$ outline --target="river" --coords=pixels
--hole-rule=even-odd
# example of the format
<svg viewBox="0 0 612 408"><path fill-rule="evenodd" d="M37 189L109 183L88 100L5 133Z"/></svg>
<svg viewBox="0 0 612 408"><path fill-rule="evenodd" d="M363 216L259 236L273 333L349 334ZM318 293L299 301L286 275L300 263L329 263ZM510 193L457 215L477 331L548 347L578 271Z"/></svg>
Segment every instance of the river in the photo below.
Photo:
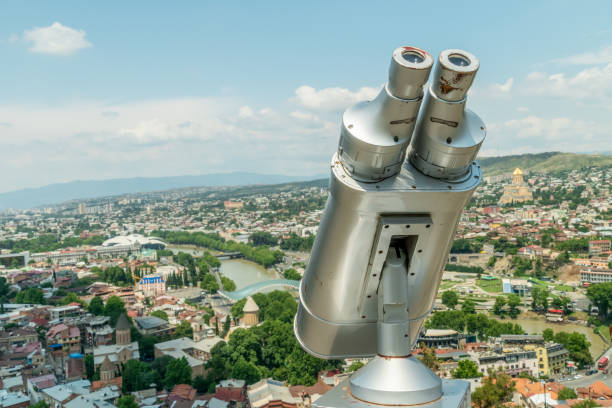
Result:
<svg viewBox="0 0 612 408"><path fill-rule="evenodd" d="M220 270L221 274L231 279L236 283L237 289L241 289L252 284L269 280L279 278L273 270L267 269L256 263L242 259L234 259L230 260L221 260L221 265ZM172 250L174 253L183 252L196 256L202 255L206 250L190 246L169 246L168 249Z"/></svg>
<svg viewBox="0 0 612 408"><path fill-rule="evenodd" d="M592 328L572 323L556 324L537 319L524 319L519 317L518 319L514 320L507 319L499 321L506 322L518 323L524 330L527 334L541 334L544 329L548 328L552 329L555 333L560 331L581 333L586 335L587 339L591 344L590 351L593 358L597 358L601 354L608 348L608 345L602 340L600 336L594 333Z"/></svg>
<svg viewBox="0 0 612 408"><path fill-rule="evenodd" d="M260 265L253 262L241 259L234 259L232 260L222 260L220 270L221 274L230 278L236 283L237 289L241 289L252 284L278 278L273 270L267 270Z"/></svg>

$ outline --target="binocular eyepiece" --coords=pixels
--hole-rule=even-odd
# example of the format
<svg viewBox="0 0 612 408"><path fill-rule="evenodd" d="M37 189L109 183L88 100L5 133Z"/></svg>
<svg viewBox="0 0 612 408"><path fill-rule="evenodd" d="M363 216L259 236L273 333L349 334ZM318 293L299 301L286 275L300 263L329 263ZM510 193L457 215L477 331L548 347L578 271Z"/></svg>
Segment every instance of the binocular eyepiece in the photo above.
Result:
<svg viewBox="0 0 612 408"><path fill-rule="evenodd" d="M468 172L470 163L475 159L486 134L484 125L478 116L465 108L467 94L479 67L479 60L471 53L461 50L451 49L440 52L429 91L424 95L424 87L428 80L433 64L433 58L428 52L415 47L405 46L394 50L389 70L388 82L373 101L359 103L345 110L338 151L338 156L346 170L356 180L366 182L376 182L398 173L410 147L409 159L413 166L426 175L440 179L461 180Z"/></svg>

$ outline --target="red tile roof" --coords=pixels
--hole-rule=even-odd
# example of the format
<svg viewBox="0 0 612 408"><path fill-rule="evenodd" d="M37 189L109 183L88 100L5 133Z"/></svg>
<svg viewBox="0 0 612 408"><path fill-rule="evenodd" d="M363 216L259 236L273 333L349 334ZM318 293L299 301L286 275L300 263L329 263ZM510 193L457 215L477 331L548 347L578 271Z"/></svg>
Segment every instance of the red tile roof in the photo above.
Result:
<svg viewBox="0 0 612 408"><path fill-rule="evenodd" d="M234 401L241 402L245 401L246 397L246 393L245 393L243 388L231 387L217 387L214 396L216 398L227 402Z"/></svg>
<svg viewBox="0 0 612 408"><path fill-rule="evenodd" d="M177 384L173 389L169 397L169 401L184 400L194 400L196 394L196 390L190 386L186 384Z"/></svg>

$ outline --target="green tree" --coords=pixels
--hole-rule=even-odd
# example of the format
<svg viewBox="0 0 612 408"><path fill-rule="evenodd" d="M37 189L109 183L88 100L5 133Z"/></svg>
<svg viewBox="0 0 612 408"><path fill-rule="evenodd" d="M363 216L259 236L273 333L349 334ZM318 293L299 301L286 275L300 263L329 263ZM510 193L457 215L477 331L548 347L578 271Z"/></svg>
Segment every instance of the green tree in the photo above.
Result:
<svg viewBox="0 0 612 408"><path fill-rule="evenodd" d="M211 381L208 377L205 378L201 376L197 376L193 379L193 383L192 385L196 390L199 393L208 393L211 389L211 385L214 391L215 382Z"/></svg>
<svg viewBox="0 0 612 408"><path fill-rule="evenodd" d="M540 308L544 308L544 309L548 308L548 301L549 293L546 288L540 286L534 285L531 292L532 302L532 308L535 312Z"/></svg>
<svg viewBox="0 0 612 408"><path fill-rule="evenodd" d="M364 365L365 364L360 361L355 361L348 367L347 372L353 372L358 370L364 366Z"/></svg>
<svg viewBox="0 0 612 408"><path fill-rule="evenodd" d="M68 292L64 298L60 300L57 304L61 306L67 305L74 302L81 304L81 306L86 307L87 305L78 295L73 292Z"/></svg>
<svg viewBox="0 0 612 408"><path fill-rule="evenodd" d="M503 309L506 303L506 298L502 296L499 296L495 298L495 302L493 308L493 313L499 316L503 314Z"/></svg>
<svg viewBox="0 0 612 408"><path fill-rule="evenodd" d="M243 298L237 302L231 307L230 312L232 316L234 319L238 319L242 317L244 313L243 314L243 309L245 304L247 300L247 298Z"/></svg>
<svg viewBox="0 0 612 408"><path fill-rule="evenodd" d="M175 360L174 358L170 356L165 355L155 359L151 365L151 369L159 374L160 378L164 378L166 374L166 371L171 361Z"/></svg>
<svg viewBox="0 0 612 408"><path fill-rule="evenodd" d="M37 403L29 405L30 408L49 408L49 405L43 400L42 400Z"/></svg>
<svg viewBox="0 0 612 408"><path fill-rule="evenodd" d="M554 337L554 341L563 345L569 352L569 358L577 363L580 369L592 364L593 364L593 359L589 349L591 345L584 334L575 332L570 333L566 332L557 332Z"/></svg>
<svg viewBox="0 0 612 408"><path fill-rule="evenodd" d="M145 384L142 383L144 370L146 372L146 367L143 363L138 360L131 359L126 362L123 366L122 377L122 387L123 393L127 393L140 390L145 388Z"/></svg>
<svg viewBox="0 0 612 408"><path fill-rule="evenodd" d="M568 251L565 251L560 254L559 254L555 260L555 266L559 267L566 264L570 262L570 258L569 253Z"/></svg>
<svg viewBox="0 0 612 408"><path fill-rule="evenodd" d="M261 379L261 372L255 364L251 362L247 362L244 358L240 358L236 363L232 365L231 376L233 378L245 380L248 385L255 383Z"/></svg>
<svg viewBox="0 0 612 408"><path fill-rule="evenodd" d="M187 361L185 357L178 359L174 359L168 363L165 373L164 381L164 385L167 390L171 390L175 385L180 384L191 384L191 380L192 370Z"/></svg>
<svg viewBox="0 0 612 408"><path fill-rule="evenodd" d="M150 361L154 359L154 345L162 341L164 341L161 337L157 336L151 336L143 335L138 340L140 357L145 361Z"/></svg>
<svg viewBox="0 0 612 408"><path fill-rule="evenodd" d="M122 313L126 313L125 305L121 298L117 296L110 296L107 300L106 304L104 308L104 315L110 317L110 324L114 327L119 317Z"/></svg>
<svg viewBox="0 0 612 408"><path fill-rule="evenodd" d="M577 394L573 389L568 387L564 387L559 391L557 400L563 400L574 399L579 398Z"/></svg>
<svg viewBox="0 0 612 408"><path fill-rule="evenodd" d="M84 361L86 372L87 380L88 378L91 382L92 381L95 373L94 359L92 354L86 354L84 357Z"/></svg>
<svg viewBox="0 0 612 408"><path fill-rule="evenodd" d="M462 304L461 309L464 314L475 314L476 312L475 306L475 302L471 300L467 299Z"/></svg>
<svg viewBox="0 0 612 408"><path fill-rule="evenodd" d="M587 290L587 296L591 301L591 302L597 306L599 310L599 314L602 316L608 316L609 309L612 304L612 282L606 282L604 283L600 283L589 286Z"/></svg>
<svg viewBox="0 0 612 408"><path fill-rule="evenodd" d="M102 299L98 296L94 296L90 302L88 309L89 312L96 316L101 315L104 311L104 304Z"/></svg>
<svg viewBox="0 0 612 408"><path fill-rule="evenodd" d="M193 329L188 321L181 321L181 322L175 329L173 336L174 339L185 337L191 338L193 335Z"/></svg>
<svg viewBox="0 0 612 408"><path fill-rule="evenodd" d="M518 308L521 302L521 300L519 296L515 294L511 294L509 295L508 296L507 302L509 309L509 315L514 319L520 314L520 310Z"/></svg>
<svg viewBox="0 0 612 408"><path fill-rule="evenodd" d="M450 290L443 292L441 299L443 304L449 308L450 309L454 309L455 307L458 303L458 296L456 292L451 290Z"/></svg>
<svg viewBox="0 0 612 408"><path fill-rule="evenodd" d="M224 291L229 292L235 291L237 287L234 281L228 277L224 276L221 276L221 281L223 288Z"/></svg>
<svg viewBox="0 0 612 408"><path fill-rule="evenodd" d="M287 381L291 384L296 384L313 385L316 381L318 372L324 369L329 368L330 362L316 358L304 352L301 348L295 347L292 353L287 357L286 362L288 372Z"/></svg>
<svg viewBox="0 0 612 408"><path fill-rule="evenodd" d="M472 394L472 402L475 407L480 408L491 408L501 406L505 403L511 401L515 387L511 377L501 372L490 372L488 376L483 381L481 387L476 388Z"/></svg>
<svg viewBox="0 0 612 408"><path fill-rule="evenodd" d="M475 378L483 376L483 373L479 372L477 364L471 360L467 359L463 359L458 362L457 369L452 371L453 378Z"/></svg>
<svg viewBox="0 0 612 408"><path fill-rule="evenodd" d="M162 310L158 310L153 312L149 315L168 321L169 319L167 313Z"/></svg>
<svg viewBox="0 0 612 408"><path fill-rule="evenodd" d="M297 270L293 268L289 268L283 272L283 276L285 279L292 280L301 280L302 277Z"/></svg>
<svg viewBox="0 0 612 408"><path fill-rule="evenodd" d="M572 405L572 408L591 408L598 407L601 405L598 405L595 401L591 399L587 399Z"/></svg>
<svg viewBox="0 0 612 408"><path fill-rule="evenodd" d="M216 293L219 289L219 285L216 279L213 275L209 274L206 274L203 278L201 284L201 288L206 290L207 292L212 294Z"/></svg>
<svg viewBox="0 0 612 408"><path fill-rule="evenodd" d="M231 356L230 354L231 350L229 346L226 342L222 341L216 344L211 350L211 357L206 364L206 368L208 371L208 377L214 382L227 378L229 378L230 372L230 366L229 364Z"/></svg>
<svg viewBox="0 0 612 408"><path fill-rule="evenodd" d="M139 406L135 399L134 395L128 394L130 395L123 395L118 401L117 407L120 408L139 408Z"/></svg>
<svg viewBox="0 0 612 408"><path fill-rule="evenodd" d="M420 345L422 356L418 358L423 364L433 371L437 371L440 364L440 360L436 357L435 349L428 347L422 342Z"/></svg>
<svg viewBox="0 0 612 408"><path fill-rule="evenodd" d="M253 232L249 237L249 241L255 246L275 246L278 242L277 238L268 232Z"/></svg>
<svg viewBox="0 0 612 408"><path fill-rule="evenodd" d="M494 256L490 257L487 263L487 267L492 268L496 263L496 258L497 257Z"/></svg>
<svg viewBox="0 0 612 408"><path fill-rule="evenodd" d="M549 342L554 340L554 335L555 335L553 330L549 328L545 328L542 333L543 337L546 342Z"/></svg>
<svg viewBox="0 0 612 408"><path fill-rule="evenodd" d="M22 290L18 292L15 298L15 303L22 304L45 304L45 300L43 295L43 291L41 289L32 287Z"/></svg>

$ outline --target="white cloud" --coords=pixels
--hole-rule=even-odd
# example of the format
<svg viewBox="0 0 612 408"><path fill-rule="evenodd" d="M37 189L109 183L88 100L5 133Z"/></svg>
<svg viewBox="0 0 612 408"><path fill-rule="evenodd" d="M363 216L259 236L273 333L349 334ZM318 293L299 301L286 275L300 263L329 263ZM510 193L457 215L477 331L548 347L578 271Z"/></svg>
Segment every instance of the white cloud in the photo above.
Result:
<svg viewBox="0 0 612 408"><path fill-rule="evenodd" d="M254 113L252 109L248 106L241 106L239 110L239 117L242 118L249 118L254 117Z"/></svg>
<svg viewBox="0 0 612 408"><path fill-rule="evenodd" d="M533 72L528 75L524 90L527 94L557 97L565 97L571 99L598 102L602 99L609 100L612 95L612 62L602 67L596 66L583 69L574 75L568 75L564 73L547 74L540 72Z"/></svg>
<svg viewBox="0 0 612 408"><path fill-rule="evenodd" d="M529 108L522 106L520 106L516 108L517 111L522 113L526 113L529 112Z"/></svg>
<svg viewBox="0 0 612 408"><path fill-rule="evenodd" d="M530 115L519 119L513 119L488 125L489 146L502 143L504 148L504 154L509 154L505 150L520 148L523 152L544 151L562 151L575 152L592 151L610 148L607 127L599 122L587 120L578 120L568 117L557 117L547 118L534 115ZM522 139L518 143L517 139Z"/></svg>
<svg viewBox="0 0 612 408"><path fill-rule="evenodd" d="M54 22L51 26L45 27L37 27L24 32L23 38L26 42L31 43L30 52L54 55L69 55L73 54L77 51L91 46L92 44L85 39L86 34L84 30L79 30L63 25L58 22Z"/></svg>
<svg viewBox="0 0 612 408"><path fill-rule="evenodd" d="M318 90L310 86L304 85L296 89L294 100L299 104L308 109L326 111L340 111L357 102L373 99L378 93L378 89L367 87L363 87L354 92L347 89L338 87L326 88Z"/></svg>
<svg viewBox="0 0 612 408"><path fill-rule="evenodd" d="M500 84L496 83L492 85L492 90L496 92L507 93L511 90L514 83L514 78L512 78L514 77L508 78L506 82L502 84Z"/></svg>
<svg viewBox="0 0 612 408"><path fill-rule="evenodd" d="M555 59L552 62L565 65L592 65L607 64L612 62L612 45L608 45L597 51L590 51L583 53L567 56L561 58Z"/></svg>
<svg viewBox="0 0 612 408"><path fill-rule="evenodd" d="M290 113L290 116L301 121L320 123L321 121L320 117L318 115L308 112L298 111L294 111Z"/></svg>
<svg viewBox="0 0 612 408"><path fill-rule="evenodd" d="M2 130L0 150L16 152L0 163L0 174L12 174L10 178L0 178L0 192L26 187L79 179L196 174L240 170L274 174L315 175L325 173L329 159L336 148L339 124L321 117L315 122L315 115L298 116L278 109L250 107L229 99L194 98L188 99L158 100L111 104L94 101L81 101L77 104L50 107L10 105L0 105L0 126ZM2 127L3 118L10 118L10 126Z"/></svg>

